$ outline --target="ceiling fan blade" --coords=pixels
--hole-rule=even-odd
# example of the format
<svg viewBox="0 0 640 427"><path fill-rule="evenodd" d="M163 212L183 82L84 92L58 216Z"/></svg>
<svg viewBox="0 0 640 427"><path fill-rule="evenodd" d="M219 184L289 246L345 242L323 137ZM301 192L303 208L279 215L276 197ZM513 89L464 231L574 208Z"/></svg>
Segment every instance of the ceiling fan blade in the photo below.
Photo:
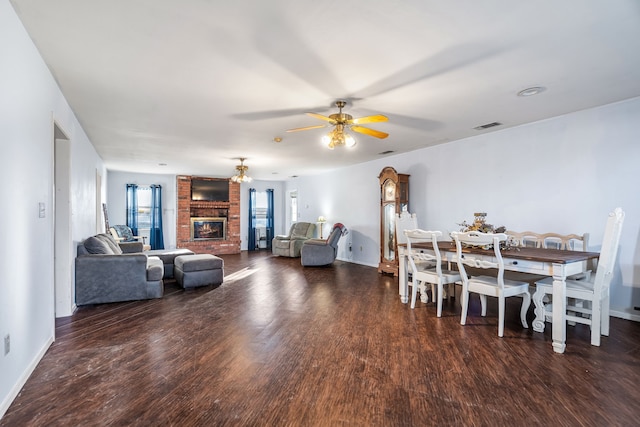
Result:
<svg viewBox="0 0 640 427"><path fill-rule="evenodd" d="M329 117L316 113L310 112L305 113L311 117L326 121L332 124L335 124L336 122L335 120Z"/></svg>
<svg viewBox="0 0 640 427"><path fill-rule="evenodd" d="M273 5L269 2L254 2L251 8L256 14L247 14L247 19L251 16L259 17L251 27L250 36L257 47L259 53L288 71L294 76L304 81L325 95L332 97L337 93L347 93L340 73L324 56L319 54L305 35L304 29L292 22L280 8ZM310 109L306 111L316 111Z"/></svg>
<svg viewBox="0 0 640 427"><path fill-rule="evenodd" d="M305 127L297 128L286 130L286 132L294 132L308 130L322 128L326 127L326 125L315 125L313 126L309 126Z"/></svg>
<svg viewBox="0 0 640 427"><path fill-rule="evenodd" d="M385 138L390 134L379 131L359 126L351 126L350 129L356 132L357 132L378 138L383 139Z"/></svg>
<svg viewBox="0 0 640 427"><path fill-rule="evenodd" d="M296 108L276 110L258 111L240 113L232 114L231 117L242 120L263 120L279 118L292 116L296 116L300 114L307 109L307 111L320 110L321 111L329 109L326 107L321 107L317 106L313 107L308 107L303 108Z"/></svg>
<svg viewBox="0 0 640 427"><path fill-rule="evenodd" d="M508 49L505 47L475 43L467 43L446 49L419 61L395 73L375 82L351 95L361 98L371 98L400 88L407 87L418 82L460 69L502 54Z"/></svg>
<svg viewBox="0 0 640 427"><path fill-rule="evenodd" d="M388 116L390 121L395 125L416 129L434 131L443 128L443 123L425 118L421 117L417 117L385 112L384 111L380 113ZM368 112L373 113L374 111L360 108L359 111Z"/></svg>
<svg viewBox="0 0 640 427"><path fill-rule="evenodd" d="M388 117L378 114L379 115L375 115L358 118L350 120L347 122L354 124L362 124L380 122L384 122L388 121Z"/></svg>

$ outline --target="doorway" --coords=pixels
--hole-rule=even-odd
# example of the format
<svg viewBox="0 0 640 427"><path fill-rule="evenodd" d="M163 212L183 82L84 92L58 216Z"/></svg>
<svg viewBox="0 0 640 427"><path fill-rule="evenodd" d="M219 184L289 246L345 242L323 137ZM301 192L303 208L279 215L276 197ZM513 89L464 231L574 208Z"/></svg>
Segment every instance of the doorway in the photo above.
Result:
<svg viewBox="0 0 640 427"><path fill-rule="evenodd" d="M297 196L298 196L297 190L293 190L289 192L288 203L286 227L284 227L288 230L292 224L298 221L298 200Z"/></svg>
<svg viewBox="0 0 640 427"><path fill-rule="evenodd" d="M249 191L249 211L248 250L252 251L264 249L271 250L271 244L274 233L274 189L269 189L259 192L252 188Z"/></svg>
<svg viewBox="0 0 640 427"><path fill-rule="evenodd" d="M71 203L71 141L60 127L54 122L54 190L53 201L54 205L53 212L54 236L54 273L55 317L65 317L70 316L75 308L73 286L73 253L71 215L72 210Z"/></svg>

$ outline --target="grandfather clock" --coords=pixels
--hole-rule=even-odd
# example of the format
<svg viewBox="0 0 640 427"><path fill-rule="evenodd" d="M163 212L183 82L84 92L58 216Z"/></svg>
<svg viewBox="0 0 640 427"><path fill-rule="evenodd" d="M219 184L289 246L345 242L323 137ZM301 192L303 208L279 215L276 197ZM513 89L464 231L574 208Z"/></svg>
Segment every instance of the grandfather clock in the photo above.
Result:
<svg viewBox="0 0 640 427"><path fill-rule="evenodd" d="M398 174L394 168L390 167L385 167L379 175L380 189L380 261L378 269L378 273L390 273L397 277L399 267L397 253L397 245L395 221L396 214L400 214L403 210L408 210L409 196L409 175L403 174Z"/></svg>

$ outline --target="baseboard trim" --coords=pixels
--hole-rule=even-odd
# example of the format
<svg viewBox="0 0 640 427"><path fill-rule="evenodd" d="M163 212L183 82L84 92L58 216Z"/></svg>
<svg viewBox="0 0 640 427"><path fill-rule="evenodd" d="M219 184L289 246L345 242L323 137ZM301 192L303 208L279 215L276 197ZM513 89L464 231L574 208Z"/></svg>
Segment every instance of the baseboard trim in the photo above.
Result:
<svg viewBox="0 0 640 427"><path fill-rule="evenodd" d="M0 406L0 419L2 418L25 384L54 341L54 337L52 335L46 342L45 344L28 366L22 375L2 402Z"/></svg>
<svg viewBox="0 0 640 427"><path fill-rule="evenodd" d="M640 322L640 315L632 313L625 311L614 310L610 310L610 316L627 320L635 321L636 322Z"/></svg>
<svg viewBox="0 0 640 427"><path fill-rule="evenodd" d="M335 258L340 261L342 261L359 265L361 265L376 268L378 267L378 264L371 264L363 262L355 261L354 260L340 257Z"/></svg>

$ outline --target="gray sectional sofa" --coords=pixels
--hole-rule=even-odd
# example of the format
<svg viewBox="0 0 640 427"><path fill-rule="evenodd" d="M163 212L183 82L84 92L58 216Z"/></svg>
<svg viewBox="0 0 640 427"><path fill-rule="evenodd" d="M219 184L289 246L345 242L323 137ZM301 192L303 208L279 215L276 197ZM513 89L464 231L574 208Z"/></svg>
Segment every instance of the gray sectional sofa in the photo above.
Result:
<svg viewBox="0 0 640 427"><path fill-rule="evenodd" d="M163 296L163 278L173 277L173 262L176 256L194 254L189 249L159 250L142 252L142 244L137 242L118 244L109 234L99 234L88 238L78 245L75 266L75 287L76 305L82 305L159 298Z"/></svg>

